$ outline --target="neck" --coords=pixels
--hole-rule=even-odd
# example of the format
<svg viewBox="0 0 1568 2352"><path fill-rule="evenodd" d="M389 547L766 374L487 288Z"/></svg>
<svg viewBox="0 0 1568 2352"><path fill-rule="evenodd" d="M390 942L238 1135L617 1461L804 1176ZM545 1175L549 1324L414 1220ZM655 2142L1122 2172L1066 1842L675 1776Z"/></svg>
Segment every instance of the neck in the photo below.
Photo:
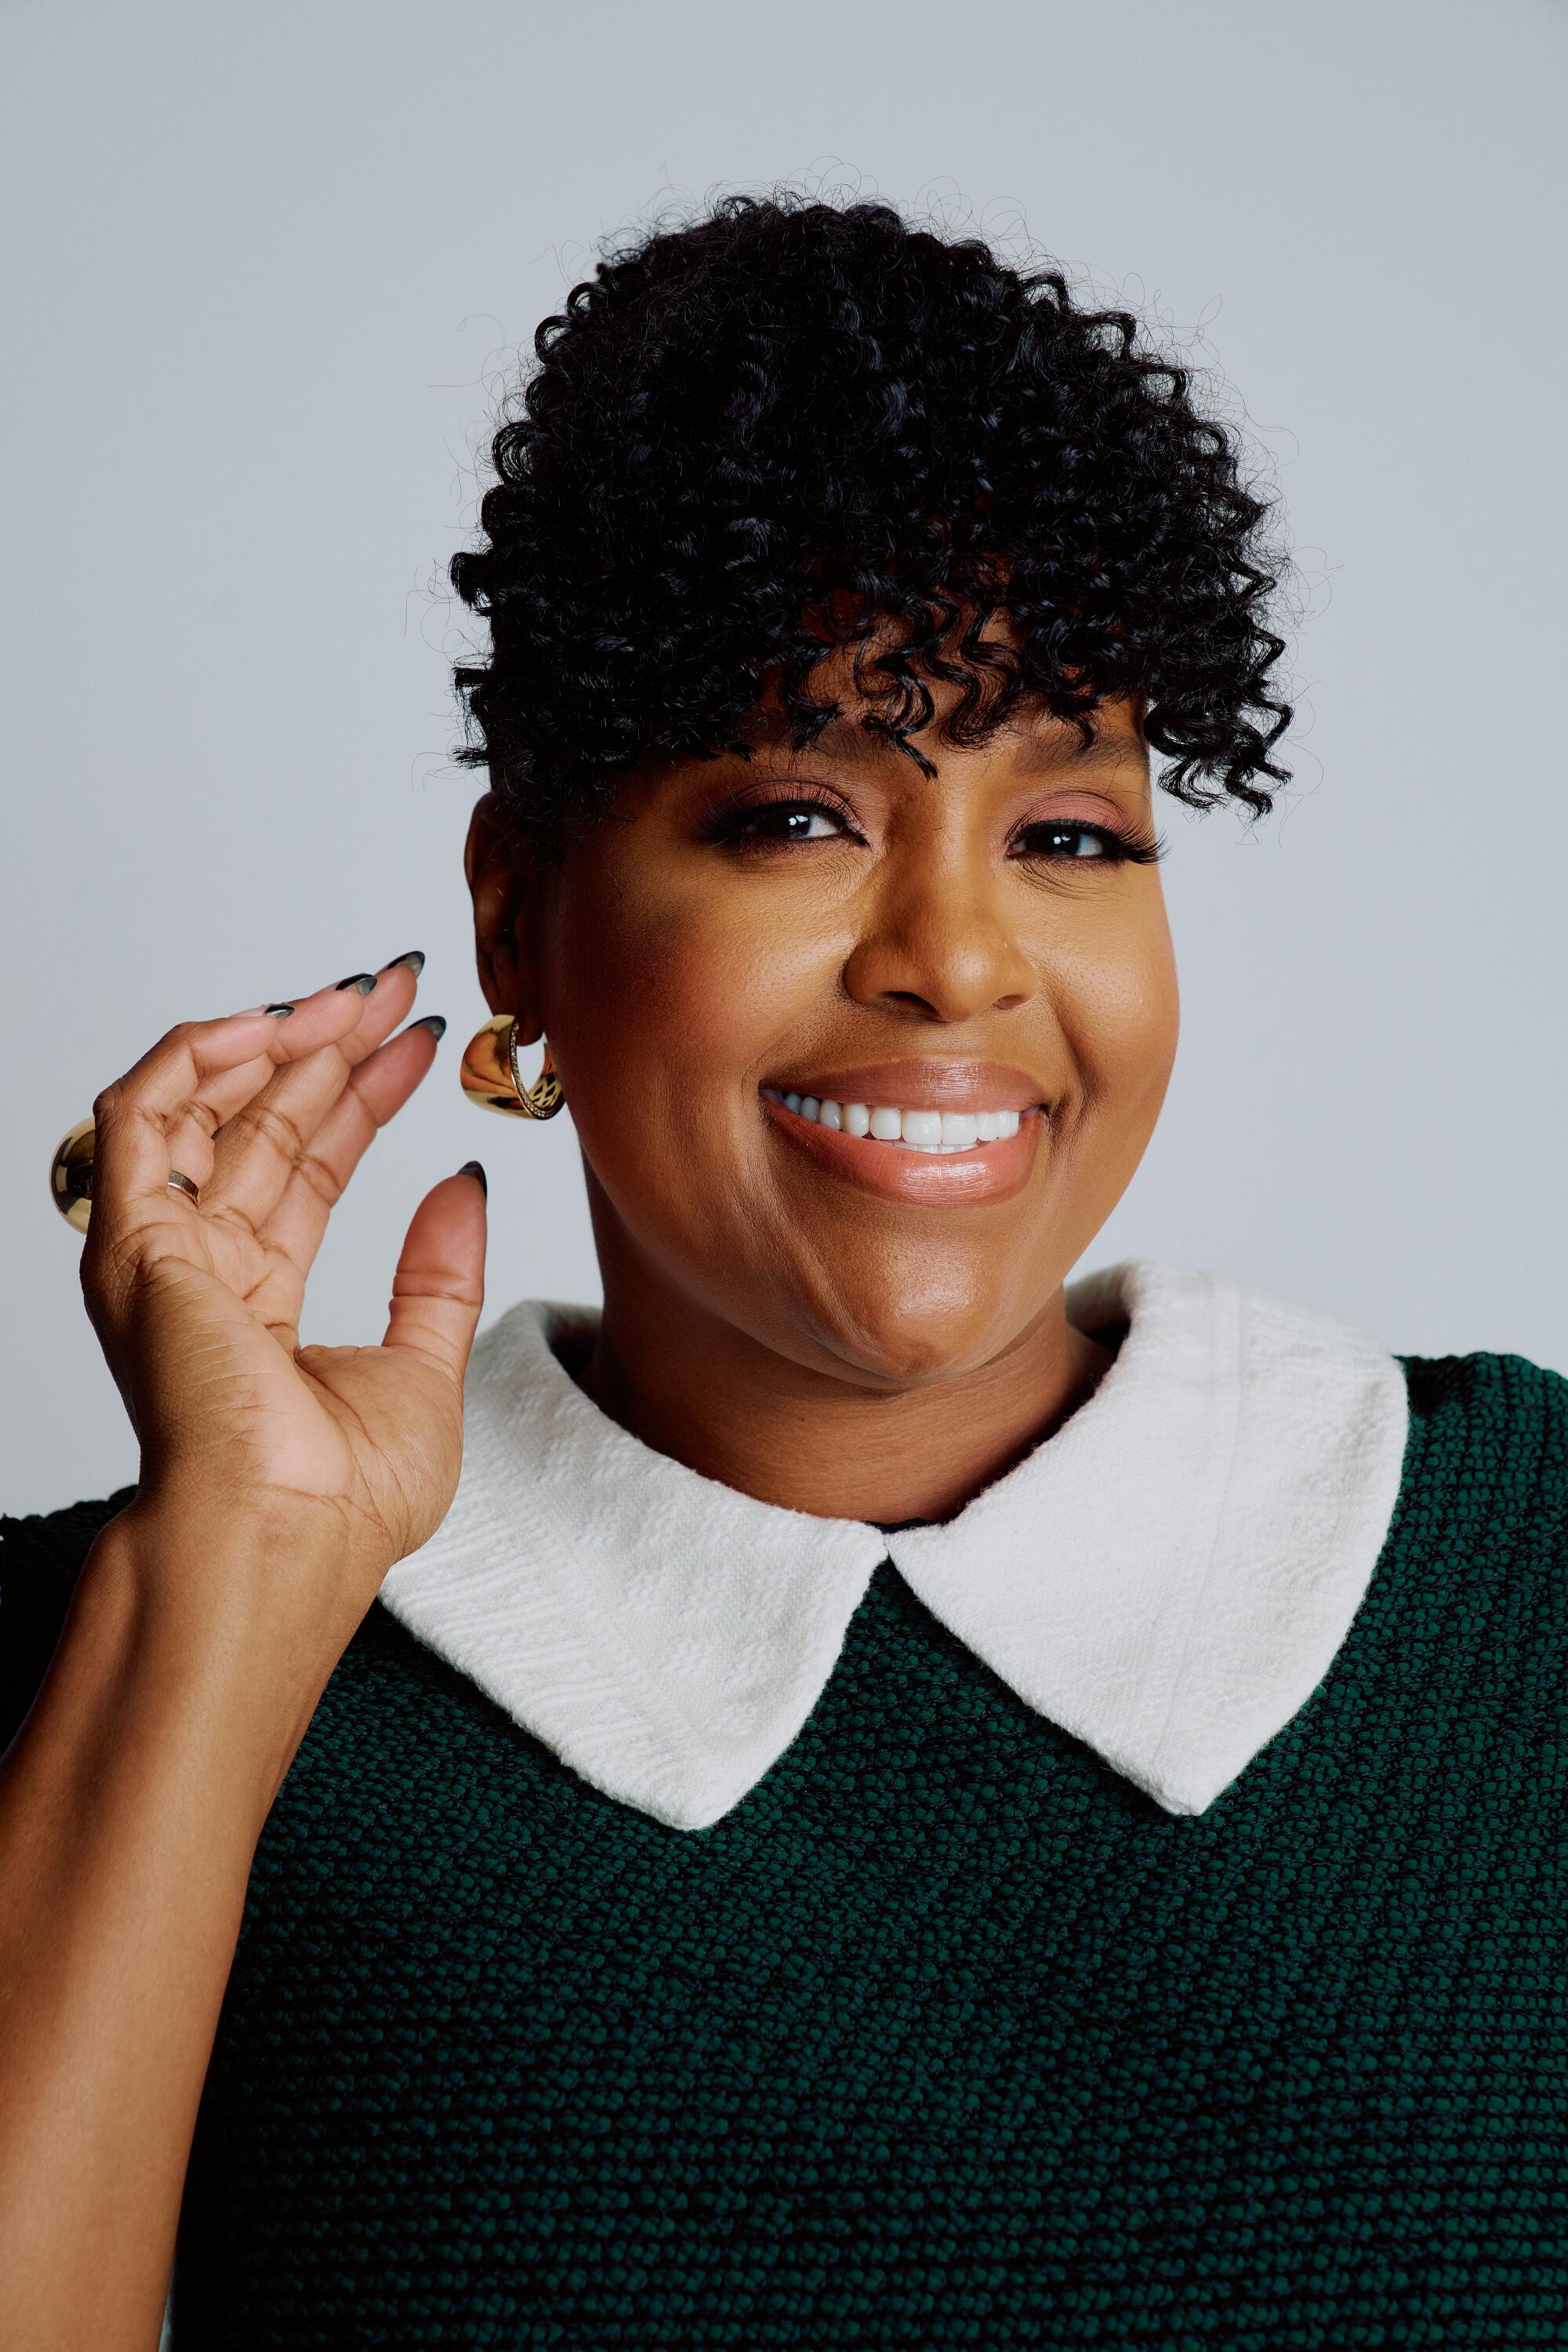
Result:
<svg viewBox="0 0 1568 2352"><path fill-rule="evenodd" d="M692 1300L649 1279L606 1265L605 1310L596 1345L585 1363L566 1368L601 1410L651 1448L735 1489L802 1513L888 1525L947 1518L1047 1436L1091 1394L1113 1359L1109 1350L1068 1322L1061 1292L1005 1353L974 1370L900 1391L871 1390L793 1362Z"/></svg>

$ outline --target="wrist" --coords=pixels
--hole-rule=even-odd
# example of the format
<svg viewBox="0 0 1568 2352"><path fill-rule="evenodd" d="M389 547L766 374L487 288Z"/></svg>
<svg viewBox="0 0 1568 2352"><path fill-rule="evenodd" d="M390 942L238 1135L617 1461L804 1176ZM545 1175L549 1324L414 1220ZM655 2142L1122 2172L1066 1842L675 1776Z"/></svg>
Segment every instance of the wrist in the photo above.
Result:
<svg viewBox="0 0 1568 2352"><path fill-rule="evenodd" d="M210 1733L255 1775L268 1806L300 1741L343 1645L323 1601L337 1581L338 1557L318 1522L307 1532L296 1522L231 1508L221 1515L157 1507L140 1497L100 1532L84 1567L73 1609L74 1635L110 1688L149 1693L184 1736L200 1741Z"/></svg>

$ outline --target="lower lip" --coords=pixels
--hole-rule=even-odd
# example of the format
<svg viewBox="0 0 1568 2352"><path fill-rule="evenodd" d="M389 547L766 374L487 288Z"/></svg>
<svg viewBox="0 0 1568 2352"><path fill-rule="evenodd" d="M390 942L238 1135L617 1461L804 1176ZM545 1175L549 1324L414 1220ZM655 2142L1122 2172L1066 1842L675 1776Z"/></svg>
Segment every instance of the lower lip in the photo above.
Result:
<svg viewBox="0 0 1568 2352"><path fill-rule="evenodd" d="M1023 1112L1016 1135L961 1152L931 1154L825 1128L789 1110L782 1099L764 1093L761 1098L769 1121L778 1133L826 1171L883 1200L934 1206L963 1206L1005 1200L1016 1194L1028 1181L1045 1122L1038 1106Z"/></svg>

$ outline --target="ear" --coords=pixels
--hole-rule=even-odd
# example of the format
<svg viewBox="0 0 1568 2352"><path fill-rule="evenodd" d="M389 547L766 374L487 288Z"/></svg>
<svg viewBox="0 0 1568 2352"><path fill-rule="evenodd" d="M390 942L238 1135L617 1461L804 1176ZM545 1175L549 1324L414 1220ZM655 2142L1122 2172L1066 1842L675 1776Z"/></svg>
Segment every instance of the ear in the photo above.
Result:
<svg viewBox="0 0 1568 2352"><path fill-rule="evenodd" d="M537 856L519 835L497 793L486 793L473 808L464 852L465 872L473 902L477 968L481 990L492 1013L515 1013L522 1043L532 1043L542 1034L543 1023L538 999L535 923L539 867Z"/></svg>

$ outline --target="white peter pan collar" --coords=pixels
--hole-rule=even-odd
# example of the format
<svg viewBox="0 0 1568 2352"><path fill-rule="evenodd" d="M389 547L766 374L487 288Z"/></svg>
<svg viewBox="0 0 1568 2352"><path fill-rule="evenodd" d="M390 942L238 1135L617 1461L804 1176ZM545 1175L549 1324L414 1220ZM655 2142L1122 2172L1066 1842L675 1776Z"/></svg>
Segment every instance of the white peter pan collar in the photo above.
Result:
<svg viewBox="0 0 1568 2352"><path fill-rule="evenodd" d="M734 1807L793 1742L821 1694L875 1569L889 1558L924 1606L1019 1695L1174 1814L1200 1813L1300 1709L1325 1675L1370 1581L1398 1495L1407 1428L1406 1384L1398 1360L1355 1326L1199 1273L1133 1259L1068 1284L1068 1318L1087 1331L1126 1318L1121 1351L1091 1396L1054 1433L948 1522L886 1533L861 1522L812 1517L758 1501L651 1450L601 1413L558 1363L552 1343L595 1322L594 1310L523 1300L476 1341L466 1381L464 1466L451 1511L431 1540L392 1570L381 1591L390 1612L599 1790L679 1830L708 1827Z"/></svg>

